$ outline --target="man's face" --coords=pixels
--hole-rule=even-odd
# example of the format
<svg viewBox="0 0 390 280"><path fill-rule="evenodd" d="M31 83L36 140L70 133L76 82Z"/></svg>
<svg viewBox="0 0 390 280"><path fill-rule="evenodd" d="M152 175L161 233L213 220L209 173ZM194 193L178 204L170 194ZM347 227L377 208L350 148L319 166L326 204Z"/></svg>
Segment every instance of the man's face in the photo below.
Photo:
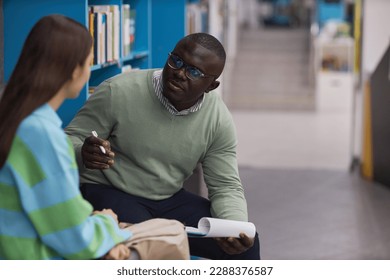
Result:
<svg viewBox="0 0 390 280"><path fill-rule="evenodd" d="M176 45L175 49L171 52L174 58L179 60L183 66L179 69L175 69L172 67L172 58L168 58L163 70L163 94L175 107L179 111L186 109L194 105L203 94L218 87L219 83L216 79L221 73L225 63L211 51L191 41L181 41ZM191 79L191 74L185 72L193 70L194 67L206 75L197 79ZM171 65L171 66L168 65L168 61Z"/></svg>

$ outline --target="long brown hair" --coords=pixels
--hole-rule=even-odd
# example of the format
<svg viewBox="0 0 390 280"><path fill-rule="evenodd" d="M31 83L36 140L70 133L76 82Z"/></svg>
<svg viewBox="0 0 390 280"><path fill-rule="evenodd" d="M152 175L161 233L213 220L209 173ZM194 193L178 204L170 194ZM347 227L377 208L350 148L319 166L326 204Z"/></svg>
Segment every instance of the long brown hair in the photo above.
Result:
<svg viewBox="0 0 390 280"><path fill-rule="evenodd" d="M0 168L4 165L9 153L12 142L21 121L36 109L50 100L61 88L64 84L72 78L72 73L78 65L83 66L90 52L92 45L92 39L86 27L72 19L61 15L50 15L42 18L36 23L30 32L25 42L18 61L4 90L0 103Z"/></svg>

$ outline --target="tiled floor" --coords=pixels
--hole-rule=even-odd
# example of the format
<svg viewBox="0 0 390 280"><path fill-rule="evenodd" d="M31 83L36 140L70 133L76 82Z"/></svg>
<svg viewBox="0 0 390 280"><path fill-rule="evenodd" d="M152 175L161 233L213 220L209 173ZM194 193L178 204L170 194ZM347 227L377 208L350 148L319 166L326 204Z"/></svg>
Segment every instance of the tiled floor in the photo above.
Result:
<svg viewBox="0 0 390 280"><path fill-rule="evenodd" d="M345 171L335 170L276 169L256 168L241 166L240 173L247 197L250 220L255 223L260 235L262 259L390 259L390 188L362 180L359 174L351 174Z"/></svg>
<svg viewBox="0 0 390 280"><path fill-rule="evenodd" d="M390 259L390 188L363 180L357 170L350 174L349 169L351 154L351 117L342 112L316 112L315 107L315 95L308 79L308 61L307 35L304 30L275 29L271 30L241 30L236 60L229 62L226 81L223 86L223 96L233 115L239 139L238 156L241 177L245 187L251 220L257 225L261 237L262 259Z"/></svg>

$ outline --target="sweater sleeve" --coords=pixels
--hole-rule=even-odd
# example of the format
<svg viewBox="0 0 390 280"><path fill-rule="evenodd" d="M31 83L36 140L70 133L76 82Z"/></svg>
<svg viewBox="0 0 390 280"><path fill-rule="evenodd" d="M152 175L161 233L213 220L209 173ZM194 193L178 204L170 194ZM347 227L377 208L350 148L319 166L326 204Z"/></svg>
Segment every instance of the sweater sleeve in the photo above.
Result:
<svg viewBox="0 0 390 280"><path fill-rule="evenodd" d="M73 145L76 155L77 164L78 164L80 172L84 171L84 167L81 155L81 149L85 139L91 135L92 130L95 130L101 139L107 139L112 131L114 123L114 110L112 110L111 97L111 86L109 81L101 83L70 123L65 129L65 133L69 136Z"/></svg>
<svg viewBox="0 0 390 280"><path fill-rule="evenodd" d="M206 154L202 163L205 181L209 192L209 198L211 202L211 212L214 217L243 221L247 221L248 217L247 210L247 206L243 188L239 177L236 153L237 140L233 121L229 114L229 118L224 120L219 127L211 145Z"/></svg>
<svg viewBox="0 0 390 280"><path fill-rule="evenodd" d="M93 207L82 197L78 187L79 182L77 168L72 147L70 142L62 131L40 133L40 147L35 147L36 151L32 151L40 167L37 173L41 174L40 179L30 184L23 184L19 190L22 208L29 218L42 243L53 250L60 256L67 259L93 259L101 257L117 244L131 237L131 232L121 229L112 217L100 214L91 216Z"/></svg>
<svg viewBox="0 0 390 280"><path fill-rule="evenodd" d="M42 242L55 251L62 257L69 259L93 259L101 257L117 244L130 238L131 233L120 229L115 221L112 217L100 214L91 216L92 210L92 206L82 198L78 191L72 190L73 176L71 170L64 170L62 174L56 174L46 179L44 184L38 187L45 189L45 205L41 204L42 198L38 192L30 192L28 200L29 205L42 205L42 208L29 209L27 205L25 209ZM67 198L60 202L54 198L59 196Z"/></svg>

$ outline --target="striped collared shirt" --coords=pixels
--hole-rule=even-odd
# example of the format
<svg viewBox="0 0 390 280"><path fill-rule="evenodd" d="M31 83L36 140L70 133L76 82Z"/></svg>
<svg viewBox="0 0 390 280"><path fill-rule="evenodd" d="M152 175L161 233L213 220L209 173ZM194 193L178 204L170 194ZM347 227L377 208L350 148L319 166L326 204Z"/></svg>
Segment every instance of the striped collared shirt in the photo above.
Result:
<svg viewBox="0 0 390 280"><path fill-rule="evenodd" d="M181 110L183 111L178 111L172 104L162 93L163 88L162 81L162 70L158 70L153 73L153 84L155 92L159 100L168 111L173 115L179 116L186 115L193 113L199 110L201 107L204 101L204 95L191 107L187 109Z"/></svg>

